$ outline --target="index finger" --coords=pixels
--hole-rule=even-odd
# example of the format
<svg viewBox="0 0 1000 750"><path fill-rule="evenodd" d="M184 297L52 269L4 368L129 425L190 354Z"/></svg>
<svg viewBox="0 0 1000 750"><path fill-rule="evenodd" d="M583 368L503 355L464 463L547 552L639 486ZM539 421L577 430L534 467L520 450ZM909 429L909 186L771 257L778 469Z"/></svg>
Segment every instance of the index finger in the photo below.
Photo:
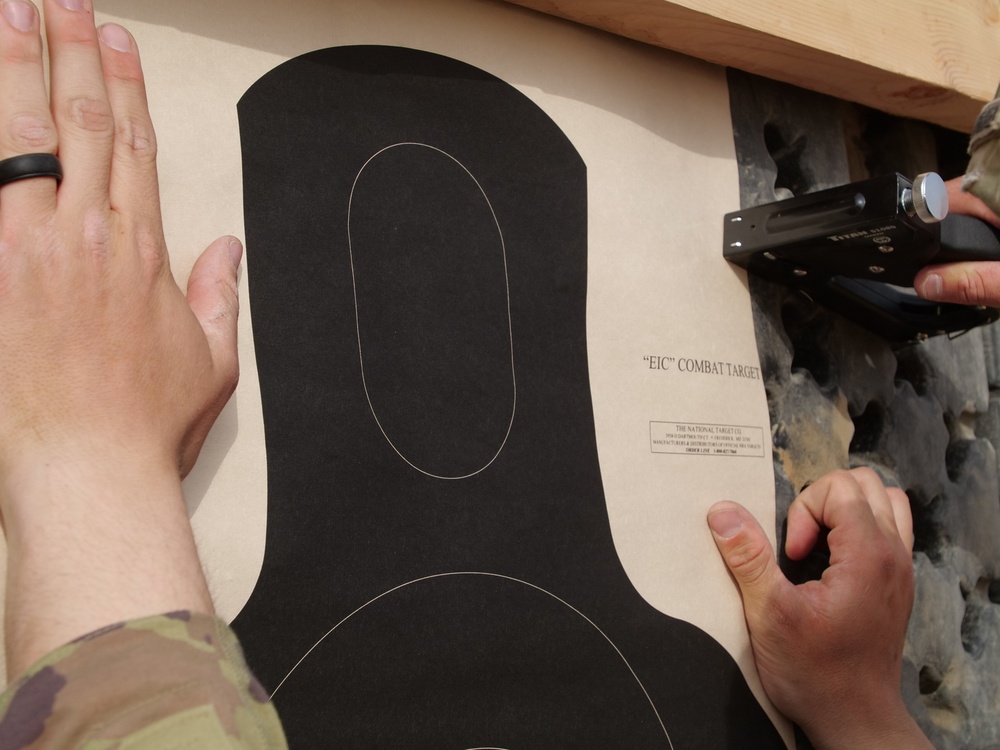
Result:
<svg viewBox="0 0 1000 750"><path fill-rule="evenodd" d="M871 536L879 533L880 524L862 485L854 473L842 470L828 473L802 491L789 508L786 552L792 560L804 559L817 543L821 527L829 529L847 528L860 537Z"/></svg>
<svg viewBox="0 0 1000 750"><path fill-rule="evenodd" d="M871 506L873 514L883 532L889 536L901 536L896 514L897 504L892 501L889 489L884 484L876 472L866 467L860 467L849 472L858 483L865 497Z"/></svg>

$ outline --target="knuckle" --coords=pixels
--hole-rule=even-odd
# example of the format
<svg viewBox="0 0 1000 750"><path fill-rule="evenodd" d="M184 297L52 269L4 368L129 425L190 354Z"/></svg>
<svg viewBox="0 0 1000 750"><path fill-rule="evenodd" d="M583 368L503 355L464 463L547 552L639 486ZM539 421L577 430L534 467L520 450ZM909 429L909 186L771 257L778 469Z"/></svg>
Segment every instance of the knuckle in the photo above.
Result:
<svg viewBox="0 0 1000 750"><path fill-rule="evenodd" d="M223 286L224 297L229 303L225 313L225 318L233 318L237 316L239 311L239 305L238 286L235 277L228 277L218 282Z"/></svg>
<svg viewBox="0 0 1000 750"><path fill-rule="evenodd" d="M70 98L63 106L61 115L66 122L86 132L98 134L110 134L114 132L114 124L113 113L109 104L106 100L92 96L82 95Z"/></svg>
<svg viewBox="0 0 1000 750"><path fill-rule="evenodd" d="M876 568L885 578L890 580L898 576L904 567L899 564L899 560L894 550L888 545L884 545L875 552L875 564Z"/></svg>
<svg viewBox="0 0 1000 750"><path fill-rule="evenodd" d="M833 472L831 476L831 490L830 494L831 500L841 503L867 502L863 487L863 483L878 475L866 467L859 467L851 470L840 469Z"/></svg>
<svg viewBox="0 0 1000 750"><path fill-rule="evenodd" d="M852 469L849 473L853 474L854 477L864 480L876 480L881 481L877 473L871 468L866 466L863 466Z"/></svg>
<svg viewBox="0 0 1000 750"><path fill-rule="evenodd" d="M915 588L915 574L912 562L912 556L904 550L900 556L900 582L903 589L908 592L911 596Z"/></svg>
<svg viewBox="0 0 1000 750"><path fill-rule="evenodd" d="M0 64L8 68L28 66L36 66L41 65L41 52L38 48L28 45L19 45L6 48L0 56Z"/></svg>
<svg viewBox="0 0 1000 750"><path fill-rule="evenodd" d="M119 148L132 158L144 163L155 162L157 151L157 144L155 134L151 123L141 118L131 117L121 118L116 125L116 142Z"/></svg>
<svg viewBox="0 0 1000 750"><path fill-rule="evenodd" d="M91 211L86 214L83 220L81 236L90 255L97 259L108 259L112 253L112 229L104 213L100 211Z"/></svg>
<svg viewBox="0 0 1000 750"><path fill-rule="evenodd" d="M85 54L97 49L98 41L92 26L69 24L50 31L53 43L67 49L72 47Z"/></svg>
<svg viewBox="0 0 1000 750"><path fill-rule="evenodd" d="M239 382L240 374L238 359L234 357L231 362L227 362L223 370L220 374L220 390L224 397L228 399L235 391Z"/></svg>
<svg viewBox="0 0 1000 750"><path fill-rule="evenodd" d="M104 73L106 79L112 84L121 84L129 88L136 87L142 87L144 83L141 67L137 65L119 62L108 61L105 66Z"/></svg>
<svg viewBox="0 0 1000 750"><path fill-rule="evenodd" d="M829 472L827 476L831 484L842 484L846 483L851 484L855 482L855 479L850 470L840 469L836 469Z"/></svg>
<svg viewBox="0 0 1000 750"><path fill-rule="evenodd" d="M752 585L758 582L764 575L767 570L768 550L761 544L745 543L732 550L727 557L731 570L743 583Z"/></svg>
<svg viewBox="0 0 1000 750"><path fill-rule="evenodd" d="M16 151L24 153L35 152L55 152L58 145L58 139L55 127L50 116L32 113L20 113L13 116L8 122L8 137L11 147Z"/></svg>
<svg viewBox="0 0 1000 750"><path fill-rule="evenodd" d="M829 500L836 500L840 501L853 499L857 493L860 484L854 470L840 469L835 469L828 472L802 492L796 500L802 499L804 503L806 497L825 497Z"/></svg>
<svg viewBox="0 0 1000 750"><path fill-rule="evenodd" d="M877 545L871 552L871 568L876 577L872 580L879 580L890 582L903 591L912 589L914 579L911 558L900 545L887 542Z"/></svg>
<svg viewBox="0 0 1000 750"><path fill-rule="evenodd" d="M52 244L52 239L58 232L53 216L29 222L17 221L6 221L0 224L0 253L5 257L21 253L25 247L43 248Z"/></svg>
<svg viewBox="0 0 1000 750"><path fill-rule="evenodd" d="M849 470L838 468L829 470L824 473L817 479L806 486L803 491L817 486L821 487L825 484L831 484L841 482L849 479L851 475Z"/></svg>
<svg viewBox="0 0 1000 750"><path fill-rule="evenodd" d="M0 257L7 259L20 247L23 240L23 225L19 222L5 222L0 225Z"/></svg>
<svg viewBox="0 0 1000 750"><path fill-rule="evenodd" d="M865 466L852 469L849 473L853 482L852 488L858 500L863 500L867 502L871 500L871 494L884 490L885 485L882 479L874 469Z"/></svg>
<svg viewBox="0 0 1000 750"><path fill-rule="evenodd" d="M988 285L986 280L980 271L976 269L971 269L966 273L962 274L957 281L956 294L962 304L979 304L988 298Z"/></svg>
<svg viewBox="0 0 1000 750"><path fill-rule="evenodd" d="M134 229L134 241L138 256L143 261L150 278L155 278L169 271L169 261L160 232L155 227L155 223Z"/></svg>

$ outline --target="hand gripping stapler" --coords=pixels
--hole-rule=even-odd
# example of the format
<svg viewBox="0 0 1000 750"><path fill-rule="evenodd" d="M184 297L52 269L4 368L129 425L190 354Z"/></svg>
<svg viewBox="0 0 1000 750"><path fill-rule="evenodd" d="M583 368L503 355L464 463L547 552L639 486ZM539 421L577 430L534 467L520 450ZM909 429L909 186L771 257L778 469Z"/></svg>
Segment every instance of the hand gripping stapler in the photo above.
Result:
<svg viewBox="0 0 1000 750"><path fill-rule="evenodd" d="M960 333L1000 318L998 309L927 301L917 296L911 287L918 271L926 265L962 261L1000 260L1000 231L976 218L948 213L948 194L942 178L933 172L919 175L912 182L899 174L884 176L727 214L724 220L724 258L757 275L797 289L812 299L895 343L922 341L934 335Z"/></svg>

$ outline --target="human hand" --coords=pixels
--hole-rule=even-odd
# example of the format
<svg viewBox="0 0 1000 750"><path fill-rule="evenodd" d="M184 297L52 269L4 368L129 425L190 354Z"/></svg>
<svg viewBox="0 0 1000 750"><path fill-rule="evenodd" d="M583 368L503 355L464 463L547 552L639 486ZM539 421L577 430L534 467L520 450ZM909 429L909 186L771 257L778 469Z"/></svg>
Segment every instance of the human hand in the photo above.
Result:
<svg viewBox="0 0 1000 750"><path fill-rule="evenodd" d="M172 278L161 226L155 163L156 149L137 51L129 34L116 25L102 28L99 42L88 7L68 11L55 2L47 2L52 84L51 108L43 85L37 12L25 2L5 2L0 41L5 59L16 61L0 66L0 159L29 152L58 153L66 175L58 188L54 179L44 177L13 182L0 188L0 264L3 291L0 303L0 470L9 471L21 462L45 461L54 452L112 453L157 461L186 472L193 464L208 431L235 386L238 370L235 344L237 307L236 279L242 248L234 238L223 238L211 245L194 266L186 299Z"/></svg>
<svg viewBox="0 0 1000 750"><path fill-rule="evenodd" d="M0 508L8 541L7 626L8 665L14 673L58 644L112 622L175 610L213 611L181 495L180 475L191 468L210 427L235 387L238 371L236 346L237 272L243 249L235 238L224 237L210 245L194 266L185 297L172 278L162 230L155 162L156 148L136 45L129 33L115 24L95 29L91 0L44 0L52 94L45 90L39 13L27 0L0 2L0 159L28 153L58 154L64 175L60 185L51 176L24 179L0 186Z"/></svg>
<svg viewBox="0 0 1000 750"><path fill-rule="evenodd" d="M855 748L903 749L930 747L905 708L900 691L902 648L913 600L912 525L907 496L899 489L886 489L876 474L867 468L829 473L804 490L789 508L785 551L792 560L804 559L817 543L822 528L829 529L830 564L820 580L794 585L781 573L767 535L747 510L733 502L716 503L709 511L708 522L724 559L740 588L755 661L765 690L778 709L802 727L818 749Z"/></svg>
<svg viewBox="0 0 1000 750"><path fill-rule="evenodd" d="M971 305L1000 306L1000 261L979 261L927 266L918 273L914 280L914 289L922 296L929 300ZM956 178L945 182L948 191L950 212L972 216L1000 228L1000 218L979 198L961 189L962 178Z"/></svg>

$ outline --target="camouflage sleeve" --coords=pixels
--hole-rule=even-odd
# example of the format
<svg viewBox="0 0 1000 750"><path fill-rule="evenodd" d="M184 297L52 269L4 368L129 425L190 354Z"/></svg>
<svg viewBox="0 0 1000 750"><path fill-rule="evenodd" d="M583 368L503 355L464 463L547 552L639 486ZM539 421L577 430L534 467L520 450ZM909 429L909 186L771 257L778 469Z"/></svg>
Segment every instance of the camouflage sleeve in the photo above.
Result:
<svg viewBox="0 0 1000 750"><path fill-rule="evenodd" d="M0 696L0 750L246 750L288 748L277 714L263 689L248 669L236 637L223 622L212 616L181 612L114 625L88 635L53 652L36 664Z"/></svg>
<svg viewBox="0 0 1000 750"><path fill-rule="evenodd" d="M984 107L977 119L970 137L969 148L970 160L962 184L962 189L969 192L983 200L994 212L1000 214L1000 90L997 97Z"/></svg>

